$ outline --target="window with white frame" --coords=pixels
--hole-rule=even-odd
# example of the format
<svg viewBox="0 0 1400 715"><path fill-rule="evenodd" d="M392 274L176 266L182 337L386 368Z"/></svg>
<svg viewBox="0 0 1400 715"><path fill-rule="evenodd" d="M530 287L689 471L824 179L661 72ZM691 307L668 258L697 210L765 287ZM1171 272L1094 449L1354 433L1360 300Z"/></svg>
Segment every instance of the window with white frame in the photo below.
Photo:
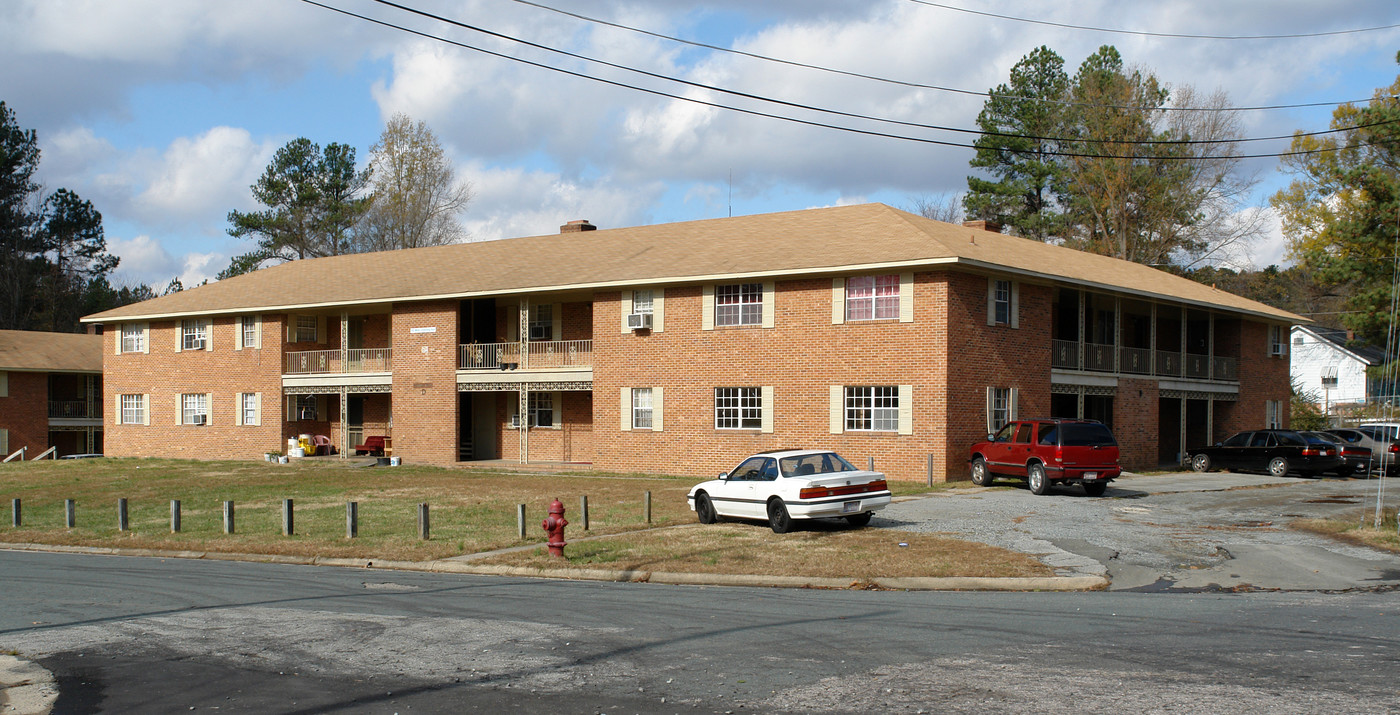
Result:
<svg viewBox="0 0 1400 715"><path fill-rule="evenodd" d="M318 420L318 401L316 395L298 395L295 398L296 419L304 421L314 421Z"/></svg>
<svg viewBox="0 0 1400 715"><path fill-rule="evenodd" d="M298 315L296 318L295 342L319 342L318 329L318 320L316 316Z"/></svg>
<svg viewBox="0 0 1400 715"><path fill-rule="evenodd" d="M121 330L121 353L141 353L146 351L146 330L144 324L123 324Z"/></svg>
<svg viewBox="0 0 1400 715"><path fill-rule="evenodd" d="M558 426L555 417L555 402L553 393L545 392L530 392L528 398L529 425L533 427L550 428Z"/></svg>
<svg viewBox="0 0 1400 715"><path fill-rule="evenodd" d="M1271 325L1269 328L1269 354L1272 356L1281 356L1286 354L1286 336L1287 327L1282 325Z"/></svg>
<svg viewBox="0 0 1400 715"><path fill-rule="evenodd" d="M255 426L260 424L259 403L259 395L256 393L240 393L239 398L240 424L248 426Z"/></svg>
<svg viewBox="0 0 1400 715"><path fill-rule="evenodd" d="M761 387L723 387L715 389L715 429L760 429L762 425L762 402Z"/></svg>
<svg viewBox="0 0 1400 715"><path fill-rule="evenodd" d="M553 339L553 305L547 304L531 305L529 320L529 341L549 341Z"/></svg>
<svg viewBox="0 0 1400 715"><path fill-rule="evenodd" d="M632 305L631 312L634 314L652 314L654 310L654 299L652 290L634 290L632 293Z"/></svg>
<svg viewBox="0 0 1400 715"><path fill-rule="evenodd" d="M244 316L240 318L240 330L241 346L245 348L260 348L259 322L256 316Z"/></svg>
<svg viewBox="0 0 1400 715"><path fill-rule="evenodd" d="M763 321L763 284L746 284L722 285L715 287L715 302L714 325L721 326L761 325Z"/></svg>
<svg viewBox="0 0 1400 715"><path fill-rule="evenodd" d="M1266 428L1273 429L1279 429L1283 428L1282 421L1282 402L1277 400L1269 400L1265 402L1266 412Z"/></svg>
<svg viewBox="0 0 1400 715"><path fill-rule="evenodd" d="M190 425L203 425L208 423L208 394L181 394L181 424Z"/></svg>
<svg viewBox="0 0 1400 715"><path fill-rule="evenodd" d="M847 280L846 289L846 320L852 321L867 320L892 319L898 318L900 314L900 278L897 274L888 275L856 277Z"/></svg>
<svg viewBox="0 0 1400 715"><path fill-rule="evenodd" d="M144 394L122 394L121 399L121 424L143 424L147 422L145 398Z"/></svg>
<svg viewBox="0 0 1400 715"><path fill-rule="evenodd" d="M845 387L845 431L897 431L899 427L899 391L897 386Z"/></svg>
<svg viewBox="0 0 1400 715"><path fill-rule="evenodd" d="M197 320L183 320L181 324L181 350L204 350L206 346L208 325L205 321Z"/></svg>
<svg viewBox="0 0 1400 715"><path fill-rule="evenodd" d="M994 323L998 325L1009 325L1011 321L1012 299L1012 283L1008 280L995 280L993 284L993 294L992 299L993 303Z"/></svg>
<svg viewBox="0 0 1400 715"><path fill-rule="evenodd" d="M653 425L653 393L652 388L632 388L631 395L632 429L651 429Z"/></svg>
<svg viewBox="0 0 1400 715"><path fill-rule="evenodd" d="M988 391L987 408L987 425L989 433L996 431L1013 419L1013 388L990 387Z"/></svg>

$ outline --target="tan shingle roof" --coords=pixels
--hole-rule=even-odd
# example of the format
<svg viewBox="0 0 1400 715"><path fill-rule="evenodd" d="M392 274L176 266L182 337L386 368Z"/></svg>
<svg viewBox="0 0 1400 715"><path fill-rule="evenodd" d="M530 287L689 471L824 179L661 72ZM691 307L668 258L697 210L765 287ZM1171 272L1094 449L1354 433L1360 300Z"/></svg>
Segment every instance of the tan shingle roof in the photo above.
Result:
<svg viewBox="0 0 1400 715"><path fill-rule="evenodd" d="M29 331L0 330L0 370L48 371L63 372L101 372L103 359L102 337L96 335Z"/></svg>
<svg viewBox="0 0 1400 715"><path fill-rule="evenodd" d="M1032 241L931 220L880 204L860 205L532 237L297 261L84 318L93 322L200 314L284 310L359 303L697 281L720 276L756 276L832 272L870 267L951 264L1001 271L1242 312L1287 322L1309 322L1299 316L1142 265Z"/></svg>

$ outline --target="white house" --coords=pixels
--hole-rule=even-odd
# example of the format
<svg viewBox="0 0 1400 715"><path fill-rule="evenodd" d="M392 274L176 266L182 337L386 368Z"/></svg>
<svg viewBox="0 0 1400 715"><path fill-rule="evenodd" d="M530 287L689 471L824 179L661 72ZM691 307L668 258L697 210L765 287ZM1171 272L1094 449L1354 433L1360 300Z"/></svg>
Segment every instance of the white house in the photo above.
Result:
<svg viewBox="0 0 1400 715"><path fill-rule="evenodd" d="M1305 392L1315 393L1319 400L1328 405L1343 403L1363 403L1378 393L1377 381L1367 379L1366 367L1382 364L1386 358L1382 350L1369 346L1348 346L1348 331L1312 326L1292 326L1291 331L1291 376L1294 383Z"/></svg>

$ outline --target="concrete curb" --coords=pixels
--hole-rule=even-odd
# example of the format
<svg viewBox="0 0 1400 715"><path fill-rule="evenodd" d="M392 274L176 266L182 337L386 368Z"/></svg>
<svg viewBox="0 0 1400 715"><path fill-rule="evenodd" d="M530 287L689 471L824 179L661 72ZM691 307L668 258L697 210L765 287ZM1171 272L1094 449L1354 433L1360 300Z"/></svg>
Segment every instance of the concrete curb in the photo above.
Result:
<svg viewBox="0 0 1400 715"><path fill-rule="evenodd" d="M51 710L59 694L52 674L42 666L14 656L0 654L0 711L8 715L47 715Z"/></svg>
<svg viewBox="0 0 1400 715"><path fill-rule="evenodd" d="M970 577L887 577L868 579L667 572L650 571L587 569L545 569L497 565L478 565L449 559L421 562L347 558L290 556L220 552L209 552L29 544L0 543L0 549L158 558L178 558L419 572L619 582L689 585L824 589L855 589L975 591L1076 591L1101 590L1109 585L1108 579L1100 576L1018 578Z"/></svg>

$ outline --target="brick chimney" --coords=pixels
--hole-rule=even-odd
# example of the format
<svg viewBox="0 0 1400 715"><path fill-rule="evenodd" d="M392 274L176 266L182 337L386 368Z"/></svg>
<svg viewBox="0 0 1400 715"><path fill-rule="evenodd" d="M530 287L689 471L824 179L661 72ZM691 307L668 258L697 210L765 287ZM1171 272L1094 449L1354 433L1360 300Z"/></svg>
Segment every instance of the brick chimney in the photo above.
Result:
<svg viewBox="0 0 1400 715"><path fill-rule="evenodd" d="M568 222L560 227L561 234L596 230L596 226L592 225L587 219L583 220L573 220Z"/></svg>
<svg viewBox="0 0 1400 715"><path fill-rule="evenodd" d="M980 220L968 220L963 222L963 226L974 229L987 231L995 233L1002 233L1002 225L994 221Z"/></svg>

